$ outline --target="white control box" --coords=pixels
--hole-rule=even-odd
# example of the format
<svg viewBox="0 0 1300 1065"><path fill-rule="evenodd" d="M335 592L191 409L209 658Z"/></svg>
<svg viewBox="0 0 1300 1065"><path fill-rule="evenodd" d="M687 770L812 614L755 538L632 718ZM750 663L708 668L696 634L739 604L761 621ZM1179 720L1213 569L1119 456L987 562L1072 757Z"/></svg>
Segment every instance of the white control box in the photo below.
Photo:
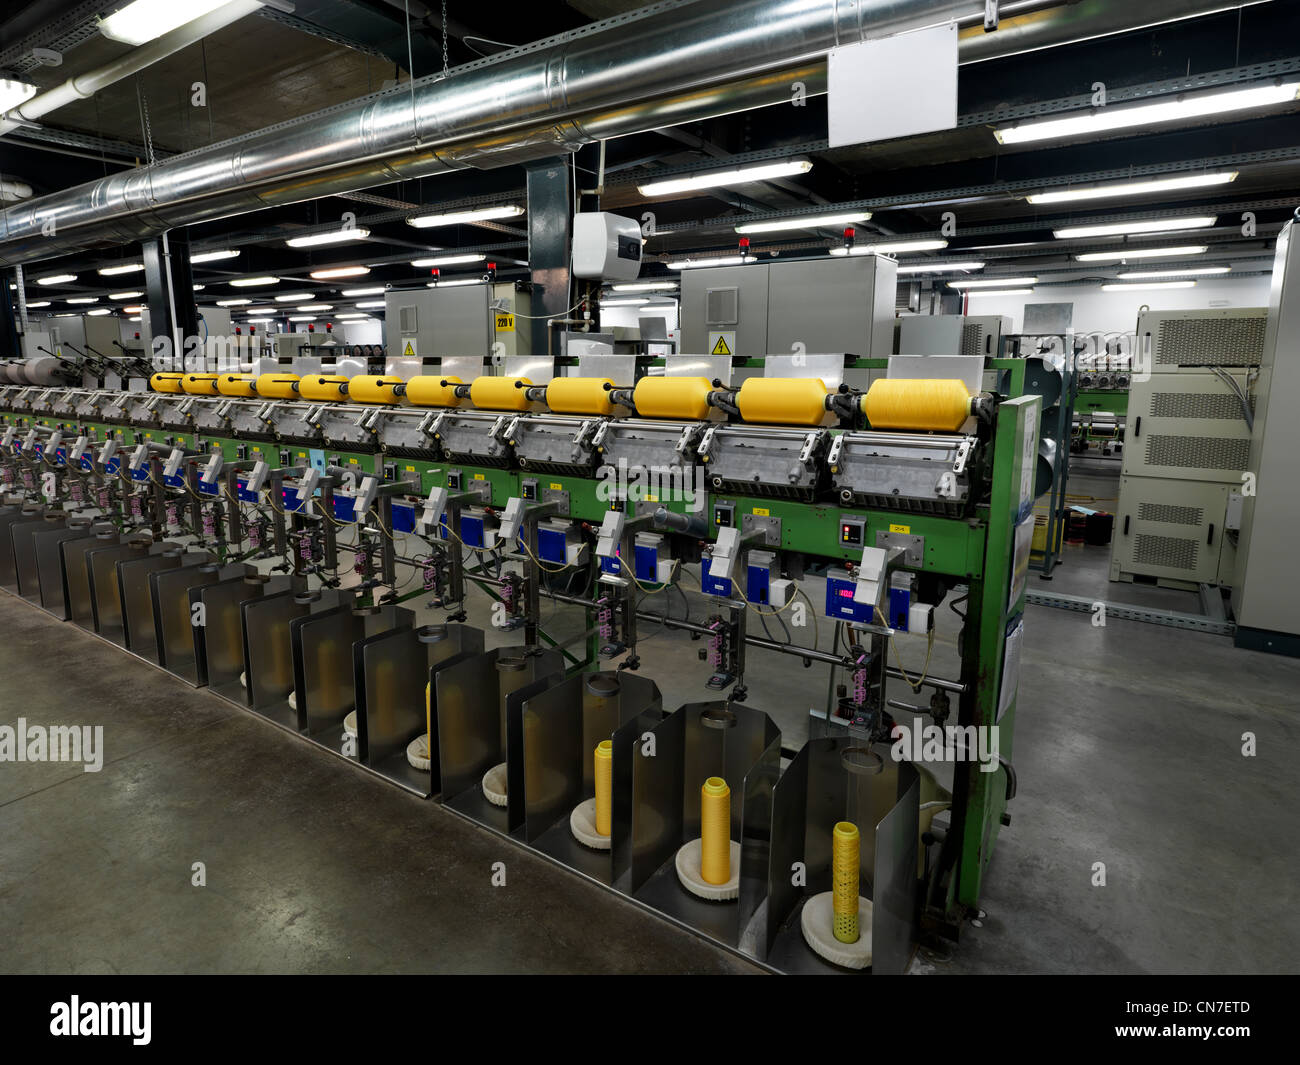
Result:
<svg viewBox="0 0 1300 1065"><path fill-rule="evenodd" d="M642 236L640 226L636 220L604 212L590 212L576 214L573 221L572 272L575 277L604 280L633 280L639 275L642 255Z"/></svg>

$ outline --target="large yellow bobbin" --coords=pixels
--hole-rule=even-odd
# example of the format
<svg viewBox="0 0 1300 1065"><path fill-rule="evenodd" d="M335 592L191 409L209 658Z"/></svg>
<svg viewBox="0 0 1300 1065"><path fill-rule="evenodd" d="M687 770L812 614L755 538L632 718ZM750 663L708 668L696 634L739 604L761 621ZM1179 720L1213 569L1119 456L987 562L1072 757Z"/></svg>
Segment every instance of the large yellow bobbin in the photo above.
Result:
<svg viewBox="0 0 1300 1065"><path fill-rule="evenodd" d="M743 382L737 396L737 405L744 420L749 423L755 423L810 427L820 425L826 413L827 389L821 380L816 378L751 378Z"/></svg>
<svg viewBox="0 0 1300 1065"><path fill-rule="evenodd" d="M214 373L188 373L183 376L181 384L184 392L188 394L199 395L218 395L217 380L218 375Z"/></svg>
<svg viewBox="0 0 1300 1065"><path fill-rule="evenodd" d="M610 389L615 385L611 379L591 377L556 377L546 388L546 405L554 413L593 416L608 416L614 413L615 407L610 398Z"/></svg>
<svg viewBox="0 0 1300 1065"><path fill-rule="evenodd" d="M832 886L834 920L833 933L836 939L845 943L856 943L860 935L858 915L859 911L859 888L860 832L855 824L843 821L836 823L833 832L832 865Z"/></svg>
<svg viewBox="0 0 1300 1065"><path fill-rule="evenodd" d="M873 429L956 432L971 413L972 397L963 381L956 379L914 379L886 378L875 381L861 401L861 408Z"/></svg>
<svg viewBox="0 0 1300 1065"><path fill-rule="evenodd" d="M417 406L456 407L462 402L454 387L462 383L460 377L452 375L446 376L423 375L412 378L406 383L405 396L410 403Z"/></svg>
<svg viewBox="0 0 1300 1065"><path fill-rule="evenodd" d="M252 397L256 395L255 388L255 377L250 374L241 374L223 373L218 376L217 385L218 390L223 396Z"/></svg>
<svg viewBox="0 0 1300 1065"><path fill-rule="evenodd" d="M594 757L595 803L595 819L596 831L602 836L610 837L612 818L612 765L613 745L611 740L603 740L596 746Z"/></svg>
<svg viewBox="0 0 1300 1065"><path fill-rule="evenodd" d="M152 375L150 379L151 388L155 391L165 393L178 393L182 391L182 382L185 375L181 373L166 373L160 372Z"/></svg>
<svg viewBox="0 0 1300 1065"><path fill-rule="evenodd" d="M527 377L503 377L481 376L474 379L470 386L470 397L475 407L485 410L500 410L527 411L530 405L526 390L532 383Z"/></svg>
<svg viewBox="0 0 1300 1065"><path fill-rule="evenodd" d="M266 373L258 376L255 383L256 393L261 397L277 399L290 399L296 397L296 386L299 380L298 375L287 373Z"/></svg>
<svg viewBox="0 0 1300 1065"><path fill-rule="evenodd" d="M299 383L299 394L303 399L317 401L339 401L346 398L348 378L336 375L310 374L302 377Z"/></svg>
<svg viewBox="0 0 1300 1065"><path fill-rule="evenodd" d="M708 397L712 387L710 380L703 377L645 377L635 386L634 397L637 413L643 417L656 418L680 418L698 420L708 417L709 411Z"/></svg>
<svg viewBox="0 0 1300 1065"><path fill-rule="evenodd" d="M727 884L731 878L730 860L731 856L730 821L730 790L725 780L719 777L708 777L702 786L701 799L701 876L704 881L716 885Z"/></svg>
<svg viewBox="0 0 1300 1065"><path fill-rule="evenodd" d="M348 387L348 396L353 402L384 404L393 404L399 402L395 390L396 386L405 384L401 378L393 376L360 375L351 377Z"/></svg>

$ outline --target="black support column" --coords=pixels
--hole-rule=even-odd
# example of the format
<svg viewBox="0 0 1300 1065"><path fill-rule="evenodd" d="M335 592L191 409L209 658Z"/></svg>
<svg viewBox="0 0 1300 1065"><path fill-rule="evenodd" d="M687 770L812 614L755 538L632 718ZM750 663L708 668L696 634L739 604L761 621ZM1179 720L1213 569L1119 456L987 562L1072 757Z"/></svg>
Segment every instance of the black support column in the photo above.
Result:
<svg viewBox="0 0 1300 1065"><path fill-rule="evenodd" d="M144 338L152 351L152 337L171 337L171 354L177 358L174 369L182 369L180 358L185 354L185 338L199 335L198 316L194 297L188 238L181 230L142 243L151 336Z"/></svg>
<svg viewBox="0 0 1300 1065"><path fill-rule="evenodd" d="M572 234L572 170L570 160L566 155L530 164L526 168L528 248L532 284L531 353L535 355L561 354L554 346L555 336L563 327L549 327L546 319L570 317L568 311L574 301L571 297L573 289L570 271L570 253Z"/></svg>

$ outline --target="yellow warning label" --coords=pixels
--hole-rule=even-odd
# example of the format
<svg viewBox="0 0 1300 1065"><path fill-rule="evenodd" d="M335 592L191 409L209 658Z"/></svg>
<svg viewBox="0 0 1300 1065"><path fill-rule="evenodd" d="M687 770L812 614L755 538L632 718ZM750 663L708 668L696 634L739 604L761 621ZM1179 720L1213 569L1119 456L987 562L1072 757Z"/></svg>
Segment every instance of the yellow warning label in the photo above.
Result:
<svg viewBox="0 0 1300 1065"><path fill-rule="evenodd" d="M728 356L732 354L731 349L728 347L725 336L719 335L715 343L711 349L710 354L715 355Z"/></svg>
<svg viewBox="0 0 1300 1065"><path fill-rule="evenodd" d="M407 465L404 469L408 472L415 472L415 466L411 465Z"/></svg>
<svg viewBox="0 0 1300 1065"><path fill-rule="evenodd" d="M481 473L474 473L474 479L480 481L485 479L485 475Z"/></svg>
<svg viewBox="0 0 1300 1065"><path fill-rule="evenodd" d="M562 490L562 483L556 482L551 482L549 486L551 490L555 490L557 491Z"/></svg>
<svg viewBox="0 0 1300 1065"><path fill-rule="evenodd" d="M350 464L357 464L358 460L355 458L349 458L348 460Z"/></svg>
<svg viewBox="0 0 1300 1065"><path fill-rule="evenodd" d="M889 524L889 530L891 533L910 534L911 531L910 526L898 524Z"/></svg>
<svg viewBox="0 0 1300 1065"><path fill-rule="evenodd" d="M766 508L756 508L758 507L752 509L752 513L757 516L767 517L770 516L770 510Z"/></svg>
<svg viewBox="0 0 1300 1065"><path fill-rule="evenodd" d="M495 315L495 329L499 332L511 332L515 331L515 319L513 313L499 313Z"/></svg>
<svg viewBox="0 0 1300 1065"><path fill-rule="evenodd" d="M403 353L403 357L416 357L417 353L416 352L415 343L412 339L407 339L404 344Z"/></svg>

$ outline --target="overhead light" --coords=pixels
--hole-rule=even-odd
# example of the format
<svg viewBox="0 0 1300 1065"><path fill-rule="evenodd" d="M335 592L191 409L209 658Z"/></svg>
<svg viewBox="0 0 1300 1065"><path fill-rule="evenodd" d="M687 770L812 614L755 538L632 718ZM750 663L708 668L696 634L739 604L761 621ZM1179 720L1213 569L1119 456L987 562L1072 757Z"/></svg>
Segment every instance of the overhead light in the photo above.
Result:
<svg viewBox="0 0 1300 1065"><path fill-rule="evenodd" d="M329 245L347 242L353 240L364 240L370 236L370 229L352 227L329 232L299 237L290 238L286 240L287 246L296 248Z"/></svg>
<svg viewBox="0 0 1300 1065"><path fill-rule="evenodd" d="M142 297L145 293L138 291L130 292L110 293L108 298L115 300L128 300Z"/></svg>
<svg viewBox="0 0 1300 1065"><path fill-rule="evenodd" d="M343 290L341 294L345 297L361 297L371 295L383 294L386 290L386 286L377 286L373 287Z"/></svg>
<svg viewBox="0 0 1300 1065"><path fill-rule="evenodd" d="M622 299L617 298L613 299L600 300L600 306L603 308L623 306L644 306L651 301L647 298L626 298Z"/></svg>
<svg viewBox="0 0 1300 1065"><path fill-rule="evenodd" d="M429 268L452 265L465 264L483 261L487 257L480 253L468 253L419 259L411 261L411 266L418 268Z"/></svg>
<svg viewBox="0 0 1300 1065"><path fill-rule="evenodd" d="M812 167L812 161L798 159L731 169L706 172L679 178L668 179L636 186L641 196L657 196L739 184L807 173Z"/></svg>
<svg viewBox="0 0 1300 1065"><path fill-rule="evenodd" d="M0 114L19 106L36 94L37 89L35 85L11 79L0 79Z"/></svg>
<svg viewBox="0 0 1300 1065"><path fill-rule="evenodd" d="M406 221L416 228L430 228L516 217L524 214L524 209L515 205L500 206L410 217Z"/></svg>
<svg viewBox="0 0 1300 1065"><path fill-rule="evenodd" d="M333 305L322 303L306 303L297 306L293 309L300 311L327 311L333 309Z"/></svg>
<svg viewBox="0 0 1300 1065"><path fill-rule="evenodd" d="M1181 289L1194 287L1198 282L1192 280L1184 280L1180 281L1170 281L1135 284L1111 283L1101 285L1103 291L1143 291L1167 289Z"/></svg>
<svg viewBox="0 0 1300 1065"><path fill-rule="evenodd" d="M325 280L325 279L361 276L369 273L371 268L361 265L351 266L329 268L313 271L309 275L312 279Z"/></svg>
<svg viewBox="0 0 1300 1065"><path fill-rule="evenodd" d="M1217 216L1194 216L1185 218L1147 219L1134 221L1077 226L1054 230L1054 236L1059 239L1074 239L1118 235L1124 235L1169 232L1208 228L1213 227L1217 220Z"/></svg>
<svg viewBox="0 0 1300 1065"><path fill-rule="evenodd" d="M478 285L486 283L483 278L464 278L462 279L442 280L427 283L427 287L460 287L474 285Z"/></svg>
<svg viewBox="0 0 1300 1065"><path fill-rule="evenodd" d="M985 265L983 261L964 261L960 262L934 263L926 263L906 265L900 265L897 269L897 274L932 273L940 273L953 271L972 270L982 269Z"/></svg>
<svg viewBox="0 0 1300 1065"><path fill-rule="evenodd" d="M216 301L216 305L221 307L245 306L252 303L252 299L241 298L239 299L234 299L220 300Z"/></svg>
<svg viewBox="0 0 1300 1065"><path fill-rule="evenodd" d="M64 301L70 304L92 304L98 302L99 297L69 297Z"/></svg>
<svg viewBox="0 0 1300 1065"><path fill-rule="evenodd" d="M273 307L249 307L242 313L251 314L277 314L282 313L279 308Z"/></svg>
<svg viewBox="0 0 1300 1065"><path fill-rule="evenodd" d="M1036 284L1039 278L1031 276L1024 277L1007 277L953 280L948 282L948 287L957 289L976 288L988 288L1025 286Z"/></svg>
<svg viewBox="0 0 1300 1065"><path fill-rule="evenodd" d="M1208 250L1208 245L1181 246L1150 248L1132 248L1115 252L1101 252L1077 254L1073 257L1080 262L1104 262L1146 258L1161 258L1203 254Z"/></svg>
<svg viewBox="0 0 1300 1065"><path fill-rule="evenodd" d="M192 284L192 291L200 291L204 290L206 286L202 284Z"/></svg>
<svg viewBox="0 0 1300 1065"><path fill-rule="evenodd" d="M669 269L687 269L705 267L718 267L739 265L756 261L756 256L746 256L737 255L699 259L687 259L670 262L666 264Z"/></svg>
<svg viewBox="0 0 1300 1065"><path fill-rule="evenodd" d="M1089 137L1120 129L1161 123L1182 122L1244 109L1288 103L1295 100L1300 89L1300 81L1290 81L1279 84L1256 86L1192 96L1186 95L1131 106L1113 105L1066 117L1032 120L993 130L999 143L1012 144L1066 137Z"/></svg>
<svg viewBox="0 0 1300 1065"><path fill-rule="evenodd" d="M287 319L291 322L313 322L316 320L316 316L308 314L310 315L292 315Z"/></svg>
<svg viewBox="0 0 1300 1065"><path fill-rule="evenodd" d="M217 261L237 257L242 253L237 249L223 249L197 253L190 256L190 260L191 264Z"/></svg>
<svg viewBox="0 0 1300 1065"><path fill-rule="evenodd" d="M1034 288L1011 288L1013 289L991 290L976 290L968 292L967 295L971 297L988 297L1003 296L1024 295L1033 294Z"/></svg>
<svg viewBox="0 0 1300 1065"><path fill-rule="evenodd" d="M679 285L678 281L655 281L651 282L623 283L611 285L611 290L617 292L669 291L678 289Z"/></svg>
<svg viewBox="0 0 1300 1065"><path fill-rule="evenodd" d="M1046 204L1168 192L1228 184L1238 177L1238 171L1226 171L1171 178L1142 181L1116 183L1032 194L1025 198L1029 204Z"/></svg>
<svg viewBox="0 0 1300 1065"><path fill-rule="evenodd" d="M275 302L303 302L314 298L314 293L299 293L274 295Z"/></svg>
<svg viewBox="0 0 1300 1065"><path fill-rule="evenodd" d="M124 313L133 314L139 314L144 309L142 305L131 305L120 308Z"/></svg>
<svg viewBox="0 0 1300 1065"><path fill-rule="evenodd" d="M233 279L228 282L232 287L264 287L280 283L280 278L275 276L265 275L263 276L258 276Z"/></svg>
<svg viewBox="0 0 1300 1065"><path fill-rule="evenodd" d="M1230 266L1212 266L1210 267L1190 267L1182 269L1151 271L1124 272L1117 274L1118 279L1129 280L1143 280L1178 277L1224 274L1230 272Z"/></svg>
<svg viewBox="0 0 1300 1065"><path fill-rule="evenodd" d="M37 301L35 302L27 302L26 306L30 309L47 307L51 306L50 301Z"/></svg>
<svg viewBox="0 0 1300 1065"><path fill-rule="evenodd" d="M364 319L372 317L369 314L361 312L354 313L342 313L335 316L338 320Z"/></svg>
<svg viewBox="0 0 1300 1065"><path fill-rule="evenodd" d="M269 323L273 321L273 318L263 317L251 317L244 320L249 323Z"/></svg>
<svg viewBox="0 0 1300 1065"><path fill-rule="evenodd" d="M41 285L60 285L77 281L77 275L73 274L59 274L37 279L37 283Z"/></svg>
<svg viewBox="0 0 1300 1065"><path fill-rule="evenodd" d="M948 245L946 240L935 239L931 240L904 241L885 243L855 245L851 248L841 246L829 249L829 253L834 256L885 254L895 254L943 249Z"/></svg>
<svg viewBox="0 0 1300 1065"><path fill-rule="evenodd" d="M99 268L96 272L102 276L112 276L143 271L145 268L143 263L131 263L127 264L122 264L109 267Z"/></svg>
<svg viewBox="0 0 1300 1065"><path fill-rule="evenodd" d="M87 312L88 316L104 316L112 313L111 309L105 308L97 308Z"/></svg>
<svg viewBox="0 0 1300 1065"><path fill-rule="evenodd" d="M129 321L134 322L141 322L141 316L133 316L128 319Z"/></svg>
<svg viewBox="0 0 1300 1065"><path fill-rule="evenodd" d="M355 306L359 309L384 308L385 304L385 301L367 301L365 302L358 302Z"/></svg>
<svg viewBox="0 0 1300 1065"><path fill-rule="evenodd" d="M135 0L129 4L100 21L98 27L101 34L113 40L133 46L142 45L225 5L230 0Z"/></svg>
<svg viewBox="0 0 1300 1065"><path fill-rule="evenodd" d="M741 224L734 227L735 231L742 234L771 232L831 227L859 223L870 219L872 213L865 211L855 211L830 214L810 215L797 218L790 218Z"/></svg>

